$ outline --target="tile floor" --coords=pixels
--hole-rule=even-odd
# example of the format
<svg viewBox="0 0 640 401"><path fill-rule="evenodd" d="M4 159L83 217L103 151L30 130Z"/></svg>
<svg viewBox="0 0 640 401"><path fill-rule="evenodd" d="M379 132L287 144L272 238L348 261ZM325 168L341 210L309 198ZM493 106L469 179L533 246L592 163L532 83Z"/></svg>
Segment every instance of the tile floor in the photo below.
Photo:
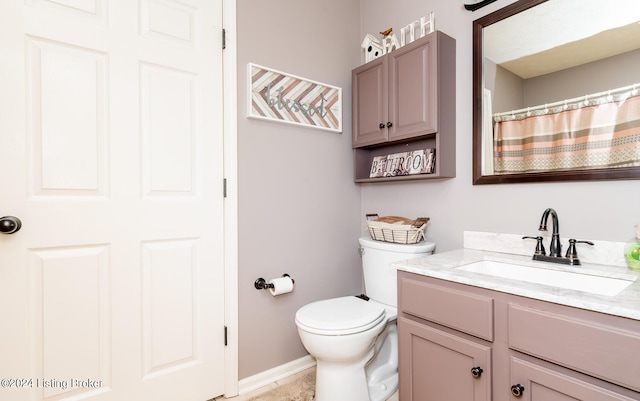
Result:
<svg viewBox="0 0 640 401"><path fill-rule="evenodd" d="M315 367L313 367L290 376L245 394L230 398L220 397L215 399L215 401L224 401L228 400L233 401L313 401L315 381Z"/></svg>
<svg viewBox="0 0 640 401"><path fill-rule="evenodd" d="M315 367L303 371L251 392L230 398L220 397L213 401L224 401L228 400L233 401L313 401L315 382ZM399 401L398 392L386 401Z"/></svg>

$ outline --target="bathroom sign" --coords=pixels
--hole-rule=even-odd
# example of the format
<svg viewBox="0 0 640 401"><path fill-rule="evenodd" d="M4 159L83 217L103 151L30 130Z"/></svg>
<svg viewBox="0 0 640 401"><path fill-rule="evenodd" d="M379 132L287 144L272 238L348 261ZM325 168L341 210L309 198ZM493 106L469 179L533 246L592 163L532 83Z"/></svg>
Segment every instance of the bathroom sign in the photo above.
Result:
<svg viewBox="0 0 640 401"><path fill-rule="evenodd" d="M372 161L370 174L370 178L400 176L422 174L432 174L435 170L435 149L424 149L379 156L375 156Z"/></svg>
<svg viewBox="0 0 640 401"><path fill-rule="evenodd" d="M248 67L249 86L250 90L248 110L248 117L299 125L336 132L342 132L342 92L341 88L328 85L295 76L250 63Z"/></svg>

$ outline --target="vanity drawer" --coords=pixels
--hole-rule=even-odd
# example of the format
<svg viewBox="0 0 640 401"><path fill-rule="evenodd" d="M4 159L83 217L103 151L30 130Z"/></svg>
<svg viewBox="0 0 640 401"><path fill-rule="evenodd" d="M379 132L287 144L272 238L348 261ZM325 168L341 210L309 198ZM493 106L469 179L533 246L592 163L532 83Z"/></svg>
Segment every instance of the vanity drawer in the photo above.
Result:
<svg viewBox="0 0 640 401"><path fill-rule="evenodd" d="M594 313L594 321L581 320L545 311L510 303L508 308L509 346L511 348L599 378L636 390L640 390L640 332L628 331L608 326L598 321L599 314Z"/></svg>
<svg viewBox="0 0 640 401"><path fill-rule="evenodd" d="M399 307L401 312L421 318L492 342L494 338L493 324L494 320L493 299L478 295L420 281L401 274L399 278Z"/></svg>

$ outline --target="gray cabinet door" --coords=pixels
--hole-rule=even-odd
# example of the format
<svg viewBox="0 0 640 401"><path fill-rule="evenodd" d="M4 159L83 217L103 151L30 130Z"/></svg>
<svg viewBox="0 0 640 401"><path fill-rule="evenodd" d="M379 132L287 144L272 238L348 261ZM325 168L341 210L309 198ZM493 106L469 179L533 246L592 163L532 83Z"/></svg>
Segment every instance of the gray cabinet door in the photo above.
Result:
<svg viewBox="0 0 640 401"><path fill-rule="evenodd" d="M572 401L576 400L587 401L633 401L634 399L622 395L583 381L523 360L516 357L511 357L511 381L513 386L521 385L521 396L517 398L526 401ZM511 389L496 389L496 392L500 391L509 392Z"/></svg>
<svg viewBox="0 0 640 401"><path fill-rule="evenodd" d="M437 58L437 33L428 36L423 39L404 46L388 54L389 82L389 133L389 140L399 140L437 132L437 106L438 83Z"/></svg>
<svg viewBox="0 0 640 401"><path fill-rule="evenodd" d="M492 373L491 362L491 348L455 335L416 322L400 316L398 320L399 338L399 374L400 380L399 389L400 401L490 401ZM475 368L481 368L483 373L474 375L471 370Z"/></svg>
<svg viewBox="0 0 640 401"><path fill-rule="evenodd" d="M354 148L386 142L388 138L388 130L386 126L388 120L388 79L387 56L382 56L352 71L353 143Z"/></svg>

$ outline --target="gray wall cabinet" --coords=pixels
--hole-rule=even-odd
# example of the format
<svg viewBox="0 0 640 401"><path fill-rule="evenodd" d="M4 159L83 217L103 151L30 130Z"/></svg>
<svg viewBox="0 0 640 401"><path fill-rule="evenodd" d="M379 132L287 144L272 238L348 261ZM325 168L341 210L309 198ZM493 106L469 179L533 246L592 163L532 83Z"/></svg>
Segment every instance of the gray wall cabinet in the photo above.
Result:
<svg viewBox="0 0 640 401"><path fill-rule="evenodd" d="M355 181L360 182L455 177L456 102L455 87L456 55L456 41L438 30L352 70L353 138ZM377 156L428 148L436 149L436 167L434 173L409 176L370 178L371 162Z"/></svg>

